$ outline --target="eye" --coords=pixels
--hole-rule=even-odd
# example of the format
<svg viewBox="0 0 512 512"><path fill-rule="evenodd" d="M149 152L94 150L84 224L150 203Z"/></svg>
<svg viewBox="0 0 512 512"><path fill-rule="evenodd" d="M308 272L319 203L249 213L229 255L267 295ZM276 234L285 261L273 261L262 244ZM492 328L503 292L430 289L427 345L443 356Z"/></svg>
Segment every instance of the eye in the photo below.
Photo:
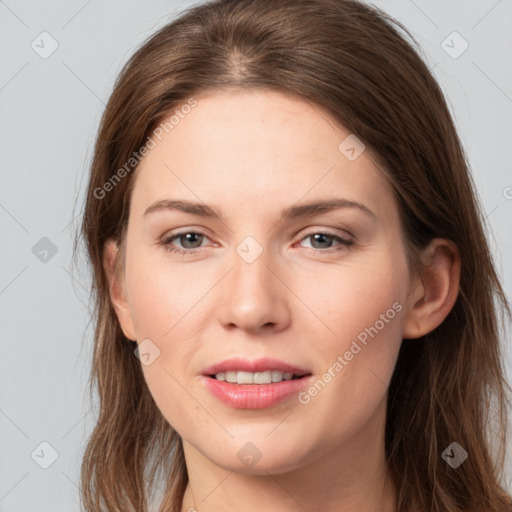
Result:
<svg viewBox="0 0 512 512"><path fill-rule="evenodd" d="M198 232L191 231L189 232L185 232L173 234L163 239L161 243L165 248L167 250L174 253L184 254L198 252L195 250L201 247L201 242L207 237L203 234ZM178 240L182 245L183 248L177 247L173 244L174 240Z"/></svg>
<svg viewBox="0 0 512 512"><path fill-rule="evenodd" d="M202 242L207 238L205 234L193 231L188 231L184 232L171 234L163 239L160 243L169 252L183 255L196 253L203 247ZM315 232L307 235L301 239L301 241L311 239L311 248L303 247L314 253L331 253L336 251L340 251L354 245L354 241L329 232ZM182 247L176 247L175 241L178 241ZM333 245L337 241L337 245Z"/></svg>
<svg viewBox="0 0 512 512"><path fill-rule="evenodd" d="M343 250L350 246L354 245L354 241L349 239L344 238L332 233L326 232L314 232L316 233L311 233L302 238L301 240L311 240L311 251L317 253L323 253ZM338 244L333 246L333 242L338 242Z"/></svg>

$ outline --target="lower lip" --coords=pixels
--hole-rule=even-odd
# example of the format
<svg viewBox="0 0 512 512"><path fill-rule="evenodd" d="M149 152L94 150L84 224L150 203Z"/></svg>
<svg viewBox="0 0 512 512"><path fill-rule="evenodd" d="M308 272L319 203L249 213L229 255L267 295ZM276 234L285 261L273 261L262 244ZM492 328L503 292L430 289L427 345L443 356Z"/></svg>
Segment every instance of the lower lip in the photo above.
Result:
<svg viewBox="0 0 512 512"><path fill-rule="evenodd" d="M297 379L267 384L242 384L230 383L206 376L203 376L204 383L208 390L216 397L224 403L234 408L247 409L262 409L274 406L299 393L307 384L311 376L307 376Z"/></svg>

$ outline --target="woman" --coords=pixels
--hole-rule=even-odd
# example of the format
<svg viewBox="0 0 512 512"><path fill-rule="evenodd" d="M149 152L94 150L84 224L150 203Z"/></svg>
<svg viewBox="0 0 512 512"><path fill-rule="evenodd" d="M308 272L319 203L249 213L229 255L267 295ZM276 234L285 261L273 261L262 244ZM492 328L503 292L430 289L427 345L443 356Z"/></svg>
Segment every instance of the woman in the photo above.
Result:
<svg viewBox="0 0 512 512"><path fill-rule="evenodd" d="M406 29L380 11L353 0L219 0L190 9L150 38L123 68L104 113L95 148L82 227L92 265L97 314L92 381L101 396L99 418L86 449L82 467L83 504L87 511L138 510L183 511L261 510L445 512L510 511L512 500L500 485L506 418L506 384L501 361L499 313L511 313L492 262L466 160L440 88L401 30ZM499 447L497 460L486 430L492 427Z"/></svg>

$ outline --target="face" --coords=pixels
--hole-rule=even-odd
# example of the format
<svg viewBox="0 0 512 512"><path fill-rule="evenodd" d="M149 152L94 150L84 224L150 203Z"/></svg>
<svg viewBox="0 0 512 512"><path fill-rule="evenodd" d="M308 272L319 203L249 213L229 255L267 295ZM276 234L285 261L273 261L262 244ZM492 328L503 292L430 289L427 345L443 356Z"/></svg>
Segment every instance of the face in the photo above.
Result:
<svg viewBox="0 0 512 512"><path fill-rule="evenodd" d="M239 472L255 473L291 471L344 448L347 444L382 432L388 387L401 343L410 290L410 283L397 206L391 188L365 151L358 145L320 109L301 100L275 92L213 92L197 97L198 103L142 160L135 177L127 234L123 289L125 304L115 307L125 334L143 344L146 360L141 369L157 406L188 447L216 465Z"/></svg>

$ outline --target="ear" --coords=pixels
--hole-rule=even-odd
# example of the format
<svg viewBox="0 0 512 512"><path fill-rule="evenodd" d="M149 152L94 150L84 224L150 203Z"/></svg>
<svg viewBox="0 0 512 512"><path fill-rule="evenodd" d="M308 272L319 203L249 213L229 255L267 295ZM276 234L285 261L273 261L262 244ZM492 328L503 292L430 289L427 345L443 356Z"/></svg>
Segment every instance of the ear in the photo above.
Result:
<svg viewBox="0 0 512 512"><path fill-rule="evenodd" d="M443 239L434 239L423 251L421 257L425 271L412 282L407 303L408 310L404 322L403 338L412 339L422 337L437 328L446 318L453 307L457 298L459 290L461 263L459 251L453 242Z"/></svg>
<svg viewBox="0 0 512 512"><path fill-rule="evenodd" d="M103 263L109 284L109 292L111 301L124 334L130 340L136 341L136 337L131 312L128 303L126 293L126 289L124 281L124 272L119 264L118 270L116 267L116 260L118 256L119 250L117 243L113 240L108 240L105 244L103 256Z"/></svg>

